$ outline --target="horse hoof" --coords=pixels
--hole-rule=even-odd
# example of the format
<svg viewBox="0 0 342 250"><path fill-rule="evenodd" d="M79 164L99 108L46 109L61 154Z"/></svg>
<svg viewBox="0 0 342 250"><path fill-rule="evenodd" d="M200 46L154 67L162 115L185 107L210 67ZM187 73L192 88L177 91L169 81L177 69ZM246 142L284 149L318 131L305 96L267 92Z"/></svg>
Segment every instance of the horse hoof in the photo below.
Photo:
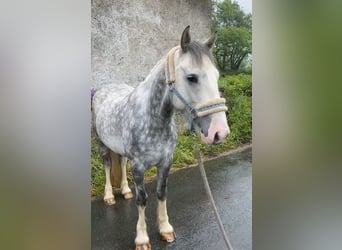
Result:
<svg viewBox="0 0 342 250"><path fill-rule="evenodd" d="M140 244L136 244L135 250L151 250L151 245L148 241L148 243Z"/></svg>
<svg viewBox="0 0 342 250"><path fill-rule="evenodd" d="M125 200L132 199L133 197L133 193L131 192L127 192L129 193L122 194Z"/></svg>
<svg viewBox="0 0 342 250"><path fill-rule="evenodd" d="M109 206L112 205L113 205L117 202L116 201L114 197L110 197L112 198L104 198L104 203Z"/></svg>
<svg viewBox="0 0 342 250"><path fill-rule="evenodd" d="M171 232L165 233L161 232L160 234L162 239L163 240L169 243L174 242L176 238L176 236L175 232Z"/></svg>

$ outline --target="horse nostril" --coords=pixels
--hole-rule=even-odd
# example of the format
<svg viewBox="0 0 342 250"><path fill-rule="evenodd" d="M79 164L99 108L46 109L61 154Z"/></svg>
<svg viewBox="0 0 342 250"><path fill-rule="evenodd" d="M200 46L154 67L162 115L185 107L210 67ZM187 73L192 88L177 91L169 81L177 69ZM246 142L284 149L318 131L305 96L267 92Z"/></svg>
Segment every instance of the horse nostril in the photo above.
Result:
<svg viewBox="0 0 342 250"><path fill-rule="evenodd" d="M219 136L219 132L216 132L215 134L213 143L216 144L218 143L220 139Z"/></svg>

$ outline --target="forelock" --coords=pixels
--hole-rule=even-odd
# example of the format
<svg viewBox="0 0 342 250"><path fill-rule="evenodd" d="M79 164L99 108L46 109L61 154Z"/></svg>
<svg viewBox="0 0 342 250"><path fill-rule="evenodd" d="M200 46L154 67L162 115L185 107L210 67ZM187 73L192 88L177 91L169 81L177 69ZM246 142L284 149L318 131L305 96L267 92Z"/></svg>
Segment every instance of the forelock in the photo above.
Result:
<svg viewBox="0 0 342 250"><path fill-rule="evenodd" d="M213 55L208 47L196 41L191 41L188 46L187 48L187 52L185 52L190 54L192 59L196 64L201 65L203 62L203 55L206 55L210 60L213 64L215 64L215 60Z"/></svg>

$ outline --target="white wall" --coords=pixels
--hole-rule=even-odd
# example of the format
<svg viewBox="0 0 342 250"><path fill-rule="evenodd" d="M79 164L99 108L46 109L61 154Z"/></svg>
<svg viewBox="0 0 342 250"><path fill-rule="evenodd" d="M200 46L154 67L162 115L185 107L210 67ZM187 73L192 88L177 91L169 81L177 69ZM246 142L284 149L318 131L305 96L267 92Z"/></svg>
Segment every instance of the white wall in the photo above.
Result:
<svg viewBox="0 0 342 250"><path fill-rule="evenodd" d="M203 40L210 35L210 24L211 0L92 0L92 86L95 87L105 84L112 83L124 83L135 86L147 76L150 71L160 58L171 48L179 43L181 33L187 25L191 25L191 34L193 38L197 38Z"/></svg>

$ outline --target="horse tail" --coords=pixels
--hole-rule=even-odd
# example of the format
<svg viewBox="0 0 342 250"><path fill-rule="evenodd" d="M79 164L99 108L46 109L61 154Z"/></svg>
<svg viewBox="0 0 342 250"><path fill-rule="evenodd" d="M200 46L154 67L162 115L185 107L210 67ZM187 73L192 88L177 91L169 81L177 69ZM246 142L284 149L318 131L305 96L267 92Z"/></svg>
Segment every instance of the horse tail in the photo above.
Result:
<svg viewBox="0 0 342 250"><path fill-rule="evenodd" d="M122 176L121 162L122 156L110 150L110 154L112 166L111 165L110 174L111 182L112 186L119 188L120 188L121 184Z"/></svg>
<svg viewBox="0 0 342 250"><path fill-rule="evenodd" d="M91 91L91 111L92 109L93 98L96 92L96 90L92 88Z"/></svg>
<svg viewBox="0 0 342 250"><path fill-rule="evenodd" d="M96 92L96 90L92 88L91 91L91 101L92 101L94 96Z"/></svg>

